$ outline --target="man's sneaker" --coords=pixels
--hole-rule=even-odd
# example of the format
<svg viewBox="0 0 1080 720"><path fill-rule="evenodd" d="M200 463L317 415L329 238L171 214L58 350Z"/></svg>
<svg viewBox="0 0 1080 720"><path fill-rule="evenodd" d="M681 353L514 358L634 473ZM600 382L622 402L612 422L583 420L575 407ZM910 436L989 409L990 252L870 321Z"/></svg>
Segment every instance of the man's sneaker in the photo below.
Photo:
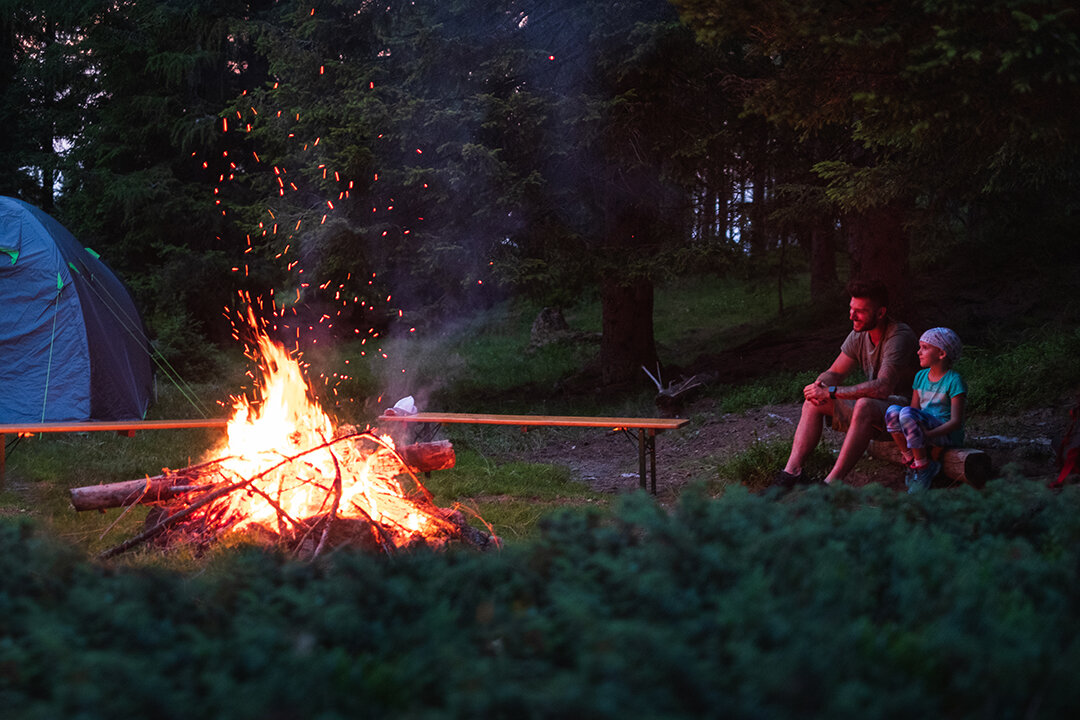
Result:
<svg viewBox="0 0 1080 720"><path fill-rule="evenodd" d="M776 472L773 483L770 487L781 487L785 489L790 489L804 482L802 472L795 474L791 474L783 470Z"/></svg>
<svg viewBox="0 0 1080 720"><path fill-rule="evenodd" d="M912 473L906 480L909 493L915 493L930 489L932 481L941 469L940 463L930 459L928 463L920 468L912 468Z"/></svg>

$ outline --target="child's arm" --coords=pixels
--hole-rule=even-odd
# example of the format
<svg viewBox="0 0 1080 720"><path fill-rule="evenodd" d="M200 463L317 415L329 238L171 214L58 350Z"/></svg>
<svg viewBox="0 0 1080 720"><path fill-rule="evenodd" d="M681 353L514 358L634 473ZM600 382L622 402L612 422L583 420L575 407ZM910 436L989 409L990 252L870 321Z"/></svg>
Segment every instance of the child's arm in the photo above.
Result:
<svg viewBox="0 0 1080 720"><path fill-rule="evenodd" d="M966 394L958 394L951 397L951 404L950 419L941 425L925 431L925 437L930 438L945 435L963 426L964 418L964 410Z"/></svg>

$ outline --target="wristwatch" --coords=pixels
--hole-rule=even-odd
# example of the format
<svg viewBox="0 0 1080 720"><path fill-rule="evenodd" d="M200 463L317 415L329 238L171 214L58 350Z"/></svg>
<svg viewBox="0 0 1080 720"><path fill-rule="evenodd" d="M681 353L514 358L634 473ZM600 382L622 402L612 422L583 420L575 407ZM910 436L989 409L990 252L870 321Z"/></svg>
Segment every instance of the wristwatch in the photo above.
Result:
<svg viewBox="0 0 1080 720"><path fill-rule="evenodd" d="M829 386L828 389L829 395L831 399L836 399L837 386Z"/></svg>

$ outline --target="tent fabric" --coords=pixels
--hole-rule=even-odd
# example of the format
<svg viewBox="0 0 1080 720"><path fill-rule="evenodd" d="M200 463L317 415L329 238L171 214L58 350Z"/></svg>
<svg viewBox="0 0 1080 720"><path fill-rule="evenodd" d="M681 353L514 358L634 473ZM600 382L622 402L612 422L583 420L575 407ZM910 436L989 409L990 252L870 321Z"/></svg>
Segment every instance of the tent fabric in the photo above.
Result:
<svg viewBox="0 0 1080 720"><path fill-rule="evenodd" d="M83 247L60 223L39 209L14 198L0 197L0 423L144 419L153 387L149 348L142 322L125 287L95 253Z"/></svg>

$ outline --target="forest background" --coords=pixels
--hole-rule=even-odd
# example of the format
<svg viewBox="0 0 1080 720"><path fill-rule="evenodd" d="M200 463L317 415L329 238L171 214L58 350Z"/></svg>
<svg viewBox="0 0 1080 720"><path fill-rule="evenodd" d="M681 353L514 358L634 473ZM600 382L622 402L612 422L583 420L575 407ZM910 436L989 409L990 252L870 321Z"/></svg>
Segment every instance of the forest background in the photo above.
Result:
<svg viewBox="0 0 1080 720"><path fill-rule="evenodd" d="M844 334L844 280L875 275L890 285L896 312L917 328L946 323L960 330L979 389L973 410L1017 412L1045 402L1060 412L1080 381L1077 285L1079 15L1069 2L1011 0L898 2L490 0L253 2L0 0L0 190L51 212L129 284L153 340L161 378L220 381L239 364L229 314L242 290L275 311L278 336L313 360L321 347L363 346L376 364L384 341L461 327L485 343L484 309L596 306L599 341L576 343L557 385L570 409L610 407L649 384L640 367L717 373L730 382L778 369L820 370ZM1080 495L1071 486L1058 495L1005 471L981 492L966 487L913 499L878 487L802 492L779 503L728 483L660 505L638 494L608 508L535 517L540 474L527 475L531 537L494 554L422 553L386 559L343 553L306 566L272 553L226 546L210 556L101 565L57 538L96 534L85 519L40 522L63 472L107 458L119 480L140 475L166 449L180 457L191 450L142 432L134 472L113 444L53 444L44 460L20 446L28 491L4 492L0 546L0 703L17 717L412 715L631 716L796 716L1058 714L1080 701L1066 674L1080 657L1076 611ZM656 287L707 293L735 281L764 312L698 358L652 322ZM550 399L519 377L494 391L495 371L474 372L455 398L515 411ZM372 382L334 378L341 396L380 395L399 368L393 354ZM514 483L494 483L465 440L454 480L476 474L488 495ZM552 481L551 505L566 505L566 483ZM577 489L573 505L602 504ZM775 403L774 387L749 396ZM692 331L712 318L683 318Z"/></svg>
<svg viewBox="0 0 1080 720"><path fill-rule="evenodd" d="M212 348L233 344L223 312L242 290L280 310L280 335L304 351L319 341L435 324L510 297L563 308L590 297L602 303L599 385L618 389L658 362L652 324L655 285L692 274L747 277L776 286L777 311L784 311L784 282L797 272L809 272L811 304L833 302L847 277L877 277L889 284L896 312L916 325L928 311L913 295L927 287L988 286L1016 274L1068 283L1048 275L1074 244L1077 197L1077 16L1068 2L881 2L863 7L778 0L753 5L721 1L541 2L494 1L412 2L4 2L0 82L0 193L19 197L55 215L128 282L166 364L193 378L215 372Z"/></svg>

